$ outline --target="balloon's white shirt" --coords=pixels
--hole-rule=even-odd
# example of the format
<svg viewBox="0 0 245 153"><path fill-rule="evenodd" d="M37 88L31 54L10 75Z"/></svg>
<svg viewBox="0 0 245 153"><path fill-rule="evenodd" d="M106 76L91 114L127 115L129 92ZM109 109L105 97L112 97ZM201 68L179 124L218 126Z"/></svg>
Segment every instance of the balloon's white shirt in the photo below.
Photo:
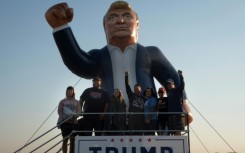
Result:
<svg viewBox="0 0 245 153"><path fill-rule="evenodd" d="M124 97L127 104L128 104L128 97L126 93L125 82L125 72L128 71L129 75L129 83L132 90L134 90L134 86L137 82L136 77L136 71L135 67L136 63L136 56L137 46L136 44L128 46L123 52L118 47L107 44L111 59L113 75L114 89L116 89L116 88L122 91Z"/></svg>

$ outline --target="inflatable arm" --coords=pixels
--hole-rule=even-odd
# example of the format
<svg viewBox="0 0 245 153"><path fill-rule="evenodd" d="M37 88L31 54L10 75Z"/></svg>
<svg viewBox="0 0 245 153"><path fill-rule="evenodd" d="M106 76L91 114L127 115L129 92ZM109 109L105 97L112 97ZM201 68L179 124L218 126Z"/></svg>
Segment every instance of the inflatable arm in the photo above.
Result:
<svg viewBox="0 0 245 153"><path fill-rule="evenodd" d="M156 47L150 47L150 52L152 59L152 74L161 85L164 86L164 84L167 79L171 79L174 80L176 88L177 87L179 87L180 83L179 75L178 74L174 67L172 65L160 50Z"/></svg>
<svg viewBox="0 0 245 153"><path fill-rule="evenodd" d="M89 79L99 73L99 72L97 64L98 52L93 52L91 51L88 53L81 49L78 44L72 32L70 27L54 33L53 35L60 52L62 58L65 65L75 74L81 77Z"/></svg>

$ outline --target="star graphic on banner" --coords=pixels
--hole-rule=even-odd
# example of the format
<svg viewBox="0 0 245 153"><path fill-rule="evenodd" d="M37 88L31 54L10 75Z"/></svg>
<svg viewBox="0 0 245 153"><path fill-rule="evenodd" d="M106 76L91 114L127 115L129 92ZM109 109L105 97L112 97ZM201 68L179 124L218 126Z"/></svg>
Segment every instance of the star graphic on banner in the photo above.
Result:
<svg viewBox="0 0 245 153"><path fill-rule="evenodd" d="M152 139L150 138L148 138L148 142L151 142Z"/></svg>
<svg viewBox="0 0 245 153"><path fill-rule="evenodd" d="M112 138L111 141L112 142L116 141Z"/></svg>
<svg viewBox="0 0 245 153"><path fill-rule="evenodd" d="M142 139L140 137L139 142L142 142Z"/></svg>
<svg viewBox="0 0 245 153"><path fill-rule="evenodd" d="M125 140L121 138L120 141L123 142Z"/></svg>
<svg viewBox="0 0 245 153"><path fill-rule="evenodd" d="M128 140L131 142L133 142L133 139L131 138Z"/></svg>

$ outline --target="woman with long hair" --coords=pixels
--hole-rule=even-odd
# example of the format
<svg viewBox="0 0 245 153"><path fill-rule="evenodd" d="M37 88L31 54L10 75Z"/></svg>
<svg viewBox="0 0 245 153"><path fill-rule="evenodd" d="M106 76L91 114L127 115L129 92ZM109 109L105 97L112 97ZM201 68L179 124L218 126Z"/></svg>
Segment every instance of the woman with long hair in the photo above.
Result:
<svg viewBox="0 0 245 153"><path fill-rule="evenodd" d="M122 132L126 130L126 111L127 106L125 102L125 100L123 96L121 91L119 89L115 89L113 94L111 98L111 112L116 114L114 114L112 115L111 124L111 130L119 131L112 134L116 135L125 135L125 132Z"/></svg>
<svg viewBox="0 0 245 153"><path fill-rule="evenodd" d="M157 111L157 97L153 89L149 87L148 86L144 92L144 95L146 99L144 106L145 118L145 130L149 130L149 131L144 133L144 135L155 135L155 131L153 130L157 130L157 124L158 120Z"/></svg>

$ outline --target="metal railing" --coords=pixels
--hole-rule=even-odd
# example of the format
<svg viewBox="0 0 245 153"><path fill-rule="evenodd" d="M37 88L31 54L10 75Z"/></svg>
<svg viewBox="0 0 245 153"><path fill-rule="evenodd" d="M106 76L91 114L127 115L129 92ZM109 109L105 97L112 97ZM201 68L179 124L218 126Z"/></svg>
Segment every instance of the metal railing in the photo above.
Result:
<svg viewBox="0 0 245 153"><path fill-rule="evenodd" d="M66 139L68 139L72 136L82 134L80 133L92 132L111 133L125 133L126 135L130 135L133 133L138 132L142 133L147 132L152 132L156 133L161 132L168 132L166 133L173 132L182 132L181 135L187 135L188 143L188 147L190 148L190 142L189 129L189 125L187 124L185 128L184 130L169 130L164 129L160 130L129 130L131 129L123 130L105 130L87 131L80 129L74 129L71 134L64 138L59 141L52 146L48 148L45 152L46 153L50 151L55 148L55 147L61 143ZM52 131L57 128L62 124L73 118L80 116L81 117L84 115L98 115L102 114L107 115L127 115L130 119L130 116L134 115L151 114L155 114L157 113L155 112L150 112L146 113L142 112L138 113L140 112L114 112L112 113L109 112L105 113L81 113L74 115L69 118L68 118L57 125L46 132L42 134L30 142L26 144L14 152L14 153L18 153L22 150L29 146L44 136L48 134ZM182 115L184 118L185 116L185 120L186 124L188 120L188 113L182 112L159 112L156 114L160 115ZM39 150L41 148L45 146L52 141L53 141L60 136L61 136L61 133L53 137L37 147L33 149L33 150L29 152L32 153ZM59 148L58 152L57 150L56 152L58 153L63 149ZM190 149L189 149L189 153L190 153Z"/></svg>
<svg viewBox="0 0 245 153"><path fill-rule="evenodd" d="M54 127L42 134L33 140L26 144L17 150L13 152L16 153L18 153L24 149L25 148L29 146L44 136L48 134L55 129L59 127L59 126L72 118L74 117L72 116L68 118ZM61 133L57 135L49 140L43 144L42 144L36 148L31 151L32 152L33 152L39 149L50 142L56 138L61 135ZM63 141L62 139L61 143Z"/></svg>

